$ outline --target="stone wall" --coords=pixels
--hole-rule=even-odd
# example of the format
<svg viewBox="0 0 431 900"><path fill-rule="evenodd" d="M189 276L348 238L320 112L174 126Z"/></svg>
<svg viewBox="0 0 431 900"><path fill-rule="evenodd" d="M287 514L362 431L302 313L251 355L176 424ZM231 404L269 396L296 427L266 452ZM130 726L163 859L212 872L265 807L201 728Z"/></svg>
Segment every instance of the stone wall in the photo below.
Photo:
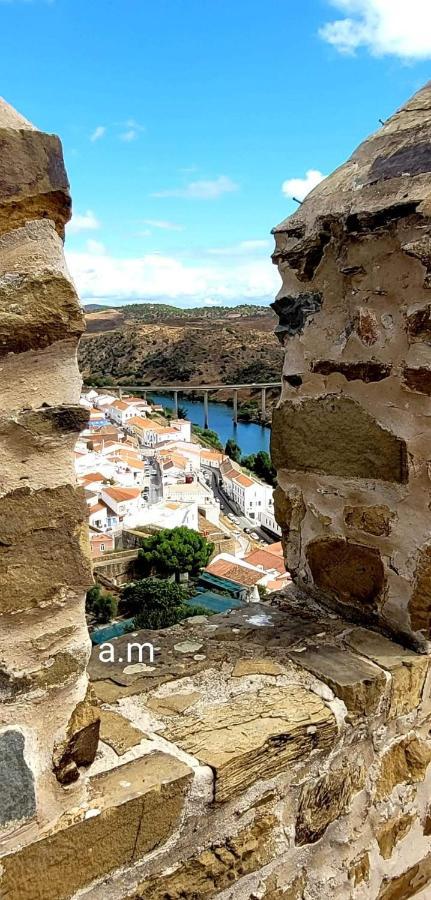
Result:
<svg viewBox="0 0 431 900"><path fill-rule="evenodd" d="M427 649L431 638L430 419L431 407L431 82L357 149L351 158L313 191L294 214L274 229L276 247L273 258L284 282L274 305L281 321L276 331L285 348L282 397L273 419L272 452L279 483L275 497L278 521L283 531L287 565L297 583L307 593L358 619L407 637L414 645Z"/></svg>
<svg viewBox="0 0 431 900"><path fill-rule="evenodd" d="M87 542L85 502L75 486L72 448L87 416L78 404L81 384L76 359L77 344L84 325L80 306L65 264L63 249L64 226L70 216L70 198L60 142L55 136L41 133L0 99L0 602L0 831L5 847L25 832L26 838L81 800L84 790L77 765L92 762L97 748L98 716L87 699L86 666L90 650L84 612L84 594L92 580ZM60 781L77 782L67 793Z"/></svg>

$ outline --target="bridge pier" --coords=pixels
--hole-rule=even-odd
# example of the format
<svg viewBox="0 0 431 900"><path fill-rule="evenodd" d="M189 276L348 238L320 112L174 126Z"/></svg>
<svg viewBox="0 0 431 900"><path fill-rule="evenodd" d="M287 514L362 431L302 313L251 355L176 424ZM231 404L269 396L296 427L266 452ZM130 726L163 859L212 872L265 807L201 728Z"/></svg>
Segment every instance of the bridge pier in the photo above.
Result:
<svg viewBox="0 0 431 900"><path fill-rule="evenodd" d="M209 428L209 419L208 398L208 391L204 391L204 428L207 429Z"/></svg>
<svg viewBox="0 0 431 900"><path fill-rule="evenodd" d="M238 424L238 391L234 389L233 396L233 422L235 426Z"/></svg>
<svg viewBox="0 0 431 900"><path fill-rule="evenodd" d="M174 404L174 418L178 418L178 390L174 390L173 392Z"/></svg>
<svg viewBox="0 0 431 900"><path fill-rule="evenodd" d="M261 390L261 415L262 421L265 417L266 415L266 389L264 386Z"/></svg>

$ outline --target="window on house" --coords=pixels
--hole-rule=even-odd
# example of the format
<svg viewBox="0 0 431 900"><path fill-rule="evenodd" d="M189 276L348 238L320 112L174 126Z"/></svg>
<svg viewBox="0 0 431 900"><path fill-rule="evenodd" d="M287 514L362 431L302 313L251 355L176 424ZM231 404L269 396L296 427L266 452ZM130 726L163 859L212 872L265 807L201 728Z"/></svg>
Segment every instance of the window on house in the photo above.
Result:
<svg viewBox="0 0 431 900"><path fill-rule="evenodd" d="M105 545L103 542L100 546L100 550L103 551L105 550Z"/></svg>

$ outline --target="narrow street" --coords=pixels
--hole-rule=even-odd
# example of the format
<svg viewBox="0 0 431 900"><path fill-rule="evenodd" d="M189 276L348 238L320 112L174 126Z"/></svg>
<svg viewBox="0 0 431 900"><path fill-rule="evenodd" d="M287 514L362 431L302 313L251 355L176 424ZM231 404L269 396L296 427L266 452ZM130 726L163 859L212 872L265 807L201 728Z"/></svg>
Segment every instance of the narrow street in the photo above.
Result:
<svg viewBox="0 0 431 900"><path fill-rule="evenodd" d="M270 544L278 539L269 535L254 521L244 516L240 509L234 501L227 497L220 486L218 472L209 467L204 467L204 471L211 475L211 485L215 498L219 500L221 509L227 514L232 513L238 518L238 530L250 529L265 543Z"/></svg>

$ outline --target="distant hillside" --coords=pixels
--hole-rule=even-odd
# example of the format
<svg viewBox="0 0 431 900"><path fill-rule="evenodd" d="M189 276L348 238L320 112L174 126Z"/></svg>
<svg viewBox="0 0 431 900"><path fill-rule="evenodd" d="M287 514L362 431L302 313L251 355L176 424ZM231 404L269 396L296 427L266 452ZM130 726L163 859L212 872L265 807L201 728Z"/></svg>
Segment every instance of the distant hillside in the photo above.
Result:
<svg viewBox="0 0 431 900"><path fill-rule="evenodd" d="M142 302L113 307L96 304L89 304L84 307L87 319L87 331L93 333L105 331L120 327L128 322L139 322L154 323L159 322L170 323L217 320L252 318L257 316L268 317L268 307L263 306L242 304L235 307L195 307L186 309L163 303Z"/></svg>
<svg viewBox="0 0 431 900"><path fill-rule="evenodd" d="M173 383L192 385L215 382L226 383L276 381L281 380L282 350L274 335L276 316L269 307L243 305L233 308L210 307L185 310L163 304L130 304L119 308L87 313L87 332L81 341L79 355L81 370L86 379L95 379L100 383L144 384Z"/></svg>

